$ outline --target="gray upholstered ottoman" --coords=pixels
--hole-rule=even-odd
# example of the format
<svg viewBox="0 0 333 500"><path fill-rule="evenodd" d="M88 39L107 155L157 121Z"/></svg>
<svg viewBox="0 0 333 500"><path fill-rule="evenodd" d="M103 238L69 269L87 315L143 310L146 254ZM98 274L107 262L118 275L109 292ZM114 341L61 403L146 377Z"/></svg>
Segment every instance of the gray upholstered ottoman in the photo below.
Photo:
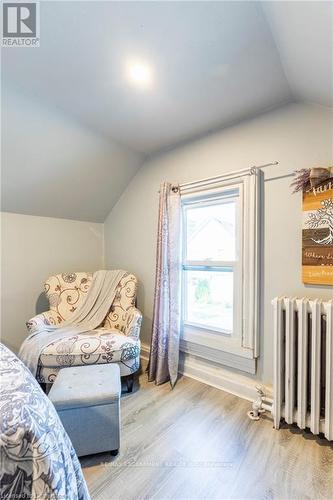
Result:
<svg viewBox="0 0 333 500"><path fill-rule="evenodd" d="M73 367L61 369L49 393L49 397L53 403L79 457L80 456L109 451L113 454L117 454L120 443L120 399L121 387L119 366L115 363L105 364Z"/></svg>

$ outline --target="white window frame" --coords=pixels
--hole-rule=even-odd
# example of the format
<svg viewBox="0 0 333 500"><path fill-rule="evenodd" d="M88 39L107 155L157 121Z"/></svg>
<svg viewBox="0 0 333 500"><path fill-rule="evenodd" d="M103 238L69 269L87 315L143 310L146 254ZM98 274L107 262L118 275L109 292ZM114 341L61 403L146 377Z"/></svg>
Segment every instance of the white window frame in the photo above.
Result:
<svg viewBox="0 0 333 500"><path fill-rule="evenodd" d="M182 333L180 347L182 351L251 373L256 373L256 359L259 355L259 294L260 204L260 191L261 171L249 169L237 178L237 175L222 177L215 183L201 184L199 187L182 194L182 202L184 214L191 203L206 200L210 197L220 203L224 194L238 192L237 215L236 226L238 246L237 250L237 262L227 262L219 261L215 263L219 267L224 264L228 267L234 267L234 322L232 334L224 332L218 329L209 329L205 326L182 321ZM183 216L183 278L189 266L199 264L194 261L186 261L186 217ZM186 302L186 292L185 279L182 280L182 319L184 319L184 306ZM215 264L209 260L209 267Z"/></svg>

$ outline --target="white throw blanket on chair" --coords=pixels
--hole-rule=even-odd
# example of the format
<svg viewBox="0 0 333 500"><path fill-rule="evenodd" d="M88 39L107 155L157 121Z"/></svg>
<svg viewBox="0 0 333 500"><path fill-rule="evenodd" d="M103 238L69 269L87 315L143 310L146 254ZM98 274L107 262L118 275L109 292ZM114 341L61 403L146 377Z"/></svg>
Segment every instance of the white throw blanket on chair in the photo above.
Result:
<svg viewBox="0 0 333 500"><path fill-rule="evenodd" d="M122 270L107 271L103 270L94 273L91 284L84 302L75 312L70 320L64 322L59 325L44 325L36 332L31 333L21 346L18 356L30 370L35 377L36 375L39 358L44 348L54 341L59 340L79 334L86 333L96 329L102 324L107 315L114 300L118 284L126 272Z"/></svg>

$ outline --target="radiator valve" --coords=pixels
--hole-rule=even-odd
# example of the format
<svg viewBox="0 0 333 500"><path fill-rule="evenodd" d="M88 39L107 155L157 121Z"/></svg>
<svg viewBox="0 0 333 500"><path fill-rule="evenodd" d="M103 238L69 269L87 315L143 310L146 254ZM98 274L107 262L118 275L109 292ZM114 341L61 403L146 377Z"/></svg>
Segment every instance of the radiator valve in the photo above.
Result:
<svg viewBox="0 0 333 500"><path fill-rule="evenodd" d="M265 410L263 407L263 399L265 398L265 394L262 387L260 386L256 386L256 388L258 395L257 399L253 402L252 406L252 410L248 411L247 413L248 417L252 420L259 420L261 415L261 414L265 412Z"/></svg>

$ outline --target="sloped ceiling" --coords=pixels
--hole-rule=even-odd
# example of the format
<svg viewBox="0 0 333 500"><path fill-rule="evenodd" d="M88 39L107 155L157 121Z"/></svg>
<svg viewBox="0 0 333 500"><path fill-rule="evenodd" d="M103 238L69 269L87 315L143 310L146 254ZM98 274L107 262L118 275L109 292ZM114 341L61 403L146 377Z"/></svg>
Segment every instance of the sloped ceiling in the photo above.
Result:
<svg viewBox="0 0 333 500"><path fill-rule="evenodd" d="M10 212L96 222L103 222L142 162L139 155L77 122L55 108L43 105L19 92L3 87L2 112L2 152L1 199L2 209Z"/></svg>
<svg viewBox="0 0 333 500"><path fill-rule="evenodd" d="M332 90L332 2L104 2L94 1L54 2L41 2L41 46L35 49L7 48L2 51L3 90L3 209L17 212L101 221L106 216L141 163L143 155L149 155L208 132L254 116L266 110L297 100L305 100L333 107ZM153 87L145 91L135 88L126 80L125 67L128 59L137 59L150 65L153 71Z"/></svg>
<svg viewBox="0 0 333 500"><path fill-rule="evenodd" d="M279 52L283 67L293 95L298 100L304 100L331 107L333 107L333 1L299 2L282 2L264 2L263 7Z"/></svg>
<svg viewBox="0 0 333 500"><path fill-rule="evenodd" d="M210 129L236 121L290 100L291 94L272 35L260 5L254 2L41 2L41 41L39 49L3 49L5 77L17 83L24 81L25 90L54 104L107 136L143 153L151 153ZM147 62L154 69L155 83L149 91L134 88L126 79L126 64L129 58Z"/></svg>

